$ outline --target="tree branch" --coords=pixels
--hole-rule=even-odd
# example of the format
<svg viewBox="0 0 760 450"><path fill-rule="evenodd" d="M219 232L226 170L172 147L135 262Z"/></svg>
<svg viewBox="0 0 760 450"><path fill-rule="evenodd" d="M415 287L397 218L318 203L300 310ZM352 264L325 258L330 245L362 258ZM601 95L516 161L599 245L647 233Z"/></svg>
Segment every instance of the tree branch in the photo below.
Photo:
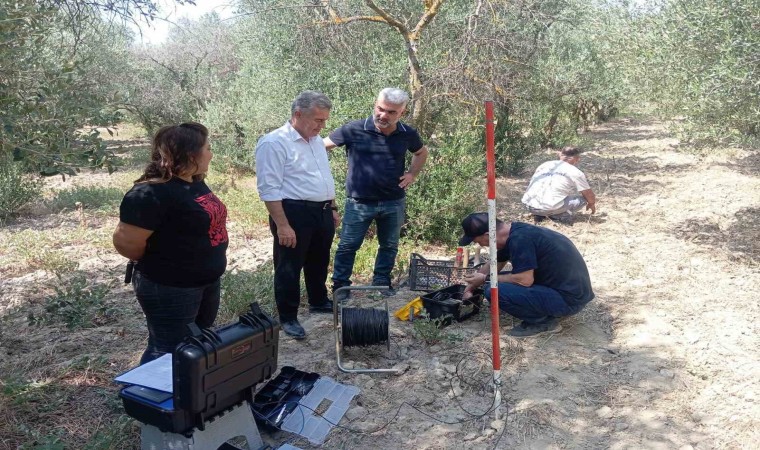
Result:
<svg viewBox="0 0 760 450"><path fill-rule="evenodd" d="M409 31L407 27L402 23L393 17L387 12L383 9L379 7L371 0L365 0L365 4L371 9L377 13L390 25L397 29L405 36L409 35Z"/></svg>
<svg viewBox="0 0 760 450"><path fill-rule="evenodd" d="M360 21L367 21L381 23L388 23L383 17L379 16L362 16L342 17L338 16L332 17L332 13L330 20L326 21L322 21L314 23L316 25L341 25L353 22Z"/></svg>
<svg viewBox="0 0 760 450"><path fill-rule="evenodd" d="M425 0L425 12L411 33L411 39L415 41L419 39L419 36L423 29L432 21L439 11L442 4L444 0Z"/></svg>

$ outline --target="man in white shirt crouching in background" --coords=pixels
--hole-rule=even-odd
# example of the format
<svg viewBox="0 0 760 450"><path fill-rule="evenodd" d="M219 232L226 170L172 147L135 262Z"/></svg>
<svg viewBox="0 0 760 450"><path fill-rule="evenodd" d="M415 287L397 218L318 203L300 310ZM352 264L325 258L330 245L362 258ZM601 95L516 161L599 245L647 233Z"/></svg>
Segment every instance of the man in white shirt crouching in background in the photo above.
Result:
<svg viewBox="0 0 760 450"><path fill-rule="evenodd" d="M566 224L572 224L572 215L585 206L586 210L590 210L593 215L595 211L596 198L594 193L591 189L584 173L576 167L580 160L580 149L576 147L564 147L559 152L559 160L545 162L537 168L521 201L533 215L536 222L540 222L547 217L555 221Z"/></svg>

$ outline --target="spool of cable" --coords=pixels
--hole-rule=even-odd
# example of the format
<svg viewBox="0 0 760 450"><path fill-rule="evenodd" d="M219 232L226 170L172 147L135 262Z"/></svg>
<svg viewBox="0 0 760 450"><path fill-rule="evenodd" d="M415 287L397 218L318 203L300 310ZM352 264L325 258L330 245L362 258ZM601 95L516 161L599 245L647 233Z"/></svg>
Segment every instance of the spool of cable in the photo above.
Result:
<svg viewBox="0 0 760 450"><path fill-rule="evenodd" d="M388 342L389 338L389 320L387 311L374 308L342 308L342 342L344 347L350 347L359 346L364 347Z"/></svg>

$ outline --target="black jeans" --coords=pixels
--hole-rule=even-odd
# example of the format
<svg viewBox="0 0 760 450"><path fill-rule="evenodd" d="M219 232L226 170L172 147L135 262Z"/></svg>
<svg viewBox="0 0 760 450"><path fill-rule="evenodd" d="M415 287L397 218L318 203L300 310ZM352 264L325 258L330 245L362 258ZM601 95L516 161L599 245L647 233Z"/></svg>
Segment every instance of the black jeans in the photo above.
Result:
<svg viewBox="0 0 760 450"><path fill-rule="evenodd" d="M149 335L147 347L141 358L140 365L155 359L167 353L172 353L175 348L189 333L187 325L194 322L201 328L207 328L211 326L216 318L220 302L220 279L203 286L186 288L169 286L156 283L143 276L139 271L135 271L132 281L136 296L146 317Z"/></svg>
<svg viewBox="0 0 760 450"><path fill-rule="evenodd" d="M327 278L331 247L335 232L332 211L329 207L330 202L308 202L283 200L282 206L289 223L296 235L296 248L290 248L279 245L276 225L270 216L269 221L270 229L274 238L273 255L275 269L274 280L274 294L281 322L297 319L298 308L300 303L300 274L303 269L309 304L318 306L328 300L327 290L325 284ZM326 209L323 204L328 204Z"/></svg>

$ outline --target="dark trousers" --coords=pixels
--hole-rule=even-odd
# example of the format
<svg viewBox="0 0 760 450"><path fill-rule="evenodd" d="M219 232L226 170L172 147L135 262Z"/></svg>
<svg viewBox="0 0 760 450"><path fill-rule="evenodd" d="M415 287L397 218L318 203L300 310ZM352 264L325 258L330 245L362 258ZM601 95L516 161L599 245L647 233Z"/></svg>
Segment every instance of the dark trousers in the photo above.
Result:
<svg viewBox="0 0 760 450"><path fill-rule="evenodd" d="M309 304L318 306L328 300L327 290L325 284L327 278L331 247L335 232L332 210L311 202L288 201L284 199L282 206L289 223L296 235L296 248L280 246L277 234L277 227L271 217L269 219L270 229L274 238L273 255L275 269L274 280L274 292L279 314L280 321L296 320L300 299L300 274L303 269Z"/></svg>
<svg viewBox="0 0 760 450"><path fill-rule="evenodd" d="M175 348L189 333L187 325L194 322L201 328L210 328L216 318L220 302L220 280L203 286L186 288L169 286L156 283L144 277L139 271L134 271L132 282L136 296L146 317L149 335L147 347L141 358L140 365L155 359L167 353L172 353Z"/></svg>

